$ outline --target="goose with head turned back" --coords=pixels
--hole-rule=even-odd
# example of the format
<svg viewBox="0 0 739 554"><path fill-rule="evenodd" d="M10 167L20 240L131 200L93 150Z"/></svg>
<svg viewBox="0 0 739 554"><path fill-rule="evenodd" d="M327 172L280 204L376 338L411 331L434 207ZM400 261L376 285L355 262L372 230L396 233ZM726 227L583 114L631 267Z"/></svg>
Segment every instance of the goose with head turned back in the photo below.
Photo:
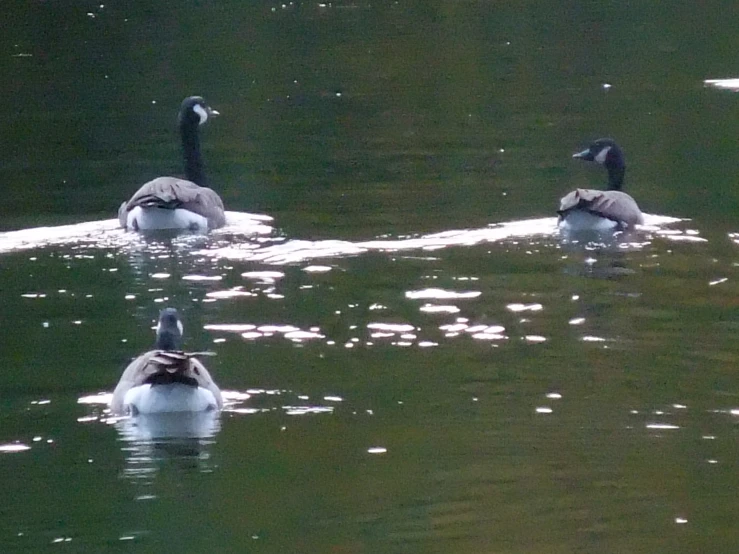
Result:
<svg viewBox="0 0 739 554"><path fill-rule="evenodd" d="M209 353L188 353L181 351L183 326L176 309L167 308L161 311L157 331L155 349L140 355L128 365L114 391L110 405L111 411L115 414L144 414L182 412L198 412L221 409L223 405L222 396L220 390L205 367L195 356Z"/></svg>
<svg viewBox="0 0 739 554"><path fill-rule="evenodd" d="M571 192L561 199L558 225L565 230L615 231L633 227L644 222L643 215L634 199L622 191L624 176L626 168L623 153L618 145L612 139L598 139L585 150L572 156L573 158L595 162L605 167L608 173L608 186L606 190L580 189Z"/></svg>
<svg viewBox="0 0 739 554"><path fill-rule="evenodd" d="M225 218L223 202L216 192L206 186L200 149L199 127L219 113L207 105L201 97L191 96L183 100L179 113L178 120L182 143L186 180L172 177L160 177L146 183L126 202L121 205L118 213L121 226L129 230L138 231L165 229L180 229L201 232L225 226Z"/></svg>

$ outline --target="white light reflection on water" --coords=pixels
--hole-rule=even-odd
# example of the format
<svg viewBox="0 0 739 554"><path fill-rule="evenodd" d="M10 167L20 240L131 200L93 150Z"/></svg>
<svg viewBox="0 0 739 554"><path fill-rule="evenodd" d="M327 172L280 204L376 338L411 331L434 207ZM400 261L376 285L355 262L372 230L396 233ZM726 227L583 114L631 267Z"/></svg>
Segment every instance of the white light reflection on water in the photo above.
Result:
<svg viewBox="0 0 739 554"><path fill-rule="evenodd" d="M429 313L441 313L452 314L459 313L461 310L457 307L453 305L441 305L425 304L419 308L419 311Z"/></svg>
<svg viewBox="0 0 739 554"><path fill-rule="evenodd" d="M493 224L480 229L451 230L412 238L384 239L354 242L335 240L315 241L289 240L276 244L268 244L260 248L239 244L199 251L198 254L228 259L247 260L279 265L295 263L308 260L361 254L372 251L387 252L395 252L407 250L436 250L447 247L473 245L519 239L530 239L536 237L556 237L558 233L556 218L540 218ZM621 248L640 248L647 244L642 236L662 236L670 240L706 241L704 239L679 229L662 229L661 226L677 223L684 220L671 217L645 214L646 224L625 238ZM635 240L636 236L642 237L641 243Z"/></svg>
<svg viewBox="0 0 739 554"><path fill-rule="evenodd" d="M463 332L469 334L473 339L480 340L486 340L495 341L509 339L504 333L505 327L498 325L492 325L480 324L469 326L466 321L460 321L461 317L456 323L440 325L439 328L444 333L447 338L452 338L458 336Z"/></svg>
<svg viewBox="0 0 739 554"><path fill-rule="evenodd" d="M644 426L648 429L657 430L677 430L681 428L676 425L659 423L649 423Z"/></svg>
<svg viewBox="0 0 739 554"><path fill-rule="evenodd" d="M204 329L209 330L229 332L238 333L242 333L246 331L250 331L256 329L256 325L252 324L209 324L204 326Z"/></svg>
<svg viewBox="0 0 739 554"><path fill-rule="evenodd" d="M241 274L242 277L253 280L261 284L273 284L279 279L284 278L284 273L277 271L251 271L249 272L245 272Z"/></svg>
<svg viewBox="0 0 739 554"><path fill-rule="evenodd" d="M202 275L196 275L185 275L181 278L186 281L218 281L222 280L222 276L216 275L212 276Z"/></svg>
<svg viewBox="0 0 739 554"><path fill-rule="evenodd" d="M31 447L22 443L11 443L7 444L0 444L0 453L16 453L26 451L31 449Z"/></svg>
<svg viewBox="0 0 739 554"><path fill-rule="evenodd" d="M539 311L543 309L543 305L536 303L529 304L515 303L511 303L505 307L512 312L535 311Z"/></svg>
<svg viewBox="0 0 739 554"><path fill-rule="evenodd" d="M176 243L200 249L192 253L217 258L258 261L270 264L286 264L315 259L357 255L371 251L392 252L407 250L433 250L455 246L466 246L510 240L558 236L555 217L522 220L493 224L480 229L451 230L417 237L396 239L383 239L353 242L338 240L309 241L303 240L287 240L283 237L274 236L274 230L270 225L272 218L268 216L236 212L226 212L228 226L210 232L208 236L182 235L176 237ZM102 248L122 248L132 251L155 248L145 237L119 229L117 220L110 219L63 226L43 227L0 233L0 253L65 244ZM660 236L669 240L705 241L695 230L663 229L662 226L684 221L677 218L645 214L646 224L624 240L620 247L638 248L648 243L633 240L635 234L641 237ZM319 273L332 270L331 266L308 266L303 271ZM228 244L224 246L223 239L228 239ZM237 242L246 238L247 242Z"/></svg>
<svg viewBox="0 0 739 554"><path fill-rule="evenodd" d="M333 407L321 406L283 406L284 412L288 415L298 415L333 413L334 409Z"/></svg>
<svg viewBox="0 0 739 554"><path fill-rule="evenodd" d="M214 300L229 299L237 297L252 297L258 295L255 293L243 290L243 287L238 286L228 290L214 291L206 293L206 297Z"/></svg>
<svg viewBox="0 0 739 554"><path fill-rule="evenodd" d="M107 406L112 399L112 393L104 392L99 393L80 397L77 401L78 404L95 405L103 405Z"/></svg>
<svg viewBox="0 0 739 554"><path fill-rule="evenodd" d="M404 333L409 332L415 330L414 326L410 324L388 323L381 323L378 322L374 323L368 323L367 328L371 330L375 330L383 332L396 333Z"/></svg>
<svg viewBox="0 0 739 554"><path fill-rule="evenodd" d="M482 293L479 291L468 291L460 292L447 290L436 288L430 288L421 290L407 291L405 294L406 298L411 299L439 299L443 300L452 299L466 299L479 297Z"/></svg>
<svg viewBox="0 0 739 554"><path fill-rule="evenodd" d="M250 339L255 339L280 335L289 340L300 343L305 340L325 338L318 327L312 327L308 330L304 330L298 327L291 325L266 324L262 325L250 324L235 324L226 323L222 324L209 324L204 326L204 330L217 331L240 334L243 338Z"/></svg>
<svg viewBox="0 0 739 554"><path fill-rule="evenodd" d="M312 403L304 403L310 398L306 395L295 394L291 391L274 389L249 389L244 393L236 391L222 391L225 403L224 412L240 415L255 415L272 413L277 411L288 415L295 416L315 414L333 414L336 407ZM344 401L343 397L327 395L322 398L327 402L339 403ZM248 399L261 406L246 406L245 403Z"/></svg>
<svg viewBox="0 0 739 554"><path fill-rule="evenodd" d="M146 245L146 240L135 233L128 232L121 228L117 218L69 225L40 227L0 233L0 253L37 248L55 245L82 244L104 248L138 245ZM270 224L273 218L265 215L226 211L227 226L210 232L209 237L219 237L231 235L242 235L249 236L270 234L274 231ZM183 235L183 240L187 240L187 235Z"/></svg>
<svg viewBox="0 0 739 554"><path fill-rule="evenodd" d="M325 273L331 271L333 268L329 266L311 265L312 266L307 266L303 268L303 271L309 273Z"/></svg>
<svg viewBox="0 0 739 554"><path fill-rule="evenodd" d="M739 92L739 78L726 78L722 79L707 79L703 81L705 86L708 86L721 89L730 90L735 92Z"/></svg>

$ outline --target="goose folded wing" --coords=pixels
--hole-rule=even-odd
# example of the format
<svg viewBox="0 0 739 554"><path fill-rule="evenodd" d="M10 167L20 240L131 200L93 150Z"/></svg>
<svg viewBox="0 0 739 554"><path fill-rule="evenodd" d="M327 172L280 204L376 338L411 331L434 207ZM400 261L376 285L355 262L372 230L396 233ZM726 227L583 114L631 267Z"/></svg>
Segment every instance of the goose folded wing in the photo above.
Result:
<svg viewBox="0 0 739 554"><path fill-rule="evenodd" d="M124 413L123 403L126 393L131 389L149 382L151 378L159 374L167 374L180 373L185 377L194 381L197 386L210 390L216 399L219 410L223 405L222 395L206 367L194 356L213 356L213 352L196 352L192 353L172 351L153 350L145 353L133 360L124 371L114 391L110 406L112 413Z"/></svg>
<svg viewBox="0 0 739 554"><path fill-rule="evenodd" d="M219 227L225 224L224 208L222 200L212 189L200 186L190 181L171 177L161 177L145 183L119 211L119 219L123 225L126 212L138 206L145 207L157 207L165 209L184 209L207 218L211 227Z"/></svg>
<svg viewBox="0 0 739 554"><path fill-rule="evenodd" d="M110 407L112 412L119 414L124 412L124 408L123 403L126 393L133 388L142 385L151 374L149 366L152 358L158 354L158 351L151 351L143 354L134 359L125 369L115 389L114 389Z"/></svg>
<svg viewBox="0 0 739 554"><path fill-rule="evenodd" d="M223 408L223 401L221 392L217 385L216 385L209 372L205 367L198 359L191 357L189 361L190 362L189 375L196 379L198 386L212 392L216 400L218 409ZM198 355L202 355L204 353L197 353Z"/></svg>
<svg viewBox="0 0 739 554"><path fill-rule="evenodd" d="M589 189L576 189L562 198L558 213L562 216L572 210L583 210L616 221L632 225L643 223L643 217L634 199L629 195L620 191L605 191Z"/></svg>

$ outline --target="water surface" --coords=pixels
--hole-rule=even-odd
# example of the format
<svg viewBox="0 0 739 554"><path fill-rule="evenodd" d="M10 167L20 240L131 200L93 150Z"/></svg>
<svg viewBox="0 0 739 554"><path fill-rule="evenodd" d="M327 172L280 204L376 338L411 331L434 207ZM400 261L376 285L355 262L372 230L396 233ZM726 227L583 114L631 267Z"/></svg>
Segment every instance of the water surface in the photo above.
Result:
<svg viewBox="0 0 739 554"><path fill-rule="evenodd" d="M0 471L7 486L0 527L0 551L19 552L56 548L82 552L503 552L734 552L739 545L736 529L739 389L736 367L738 96L703 81L736 76L735 27L721 2L661 10L639 3L517 3L474 2L194 3L49 3L10 7L11 25L0 45L4 81L0 219L1 389ZM208 236L141 237L119 230L113 218L120 202L147 179L180 171L174 112L185 94L201 94L224 115L202 132L210 179L230 210L228 227ZM221 417L133 422L108 415L105 403L127 361L152 345L158 309L176 306L184 317L187 349L215 351L206 361L228 400ZM598 136L614 136L627 152L627 187L648 214L647 227L614 240L567 241L557 234L553 211L560 196L575 186L600 186L606 177L569 156Z"/></svg>

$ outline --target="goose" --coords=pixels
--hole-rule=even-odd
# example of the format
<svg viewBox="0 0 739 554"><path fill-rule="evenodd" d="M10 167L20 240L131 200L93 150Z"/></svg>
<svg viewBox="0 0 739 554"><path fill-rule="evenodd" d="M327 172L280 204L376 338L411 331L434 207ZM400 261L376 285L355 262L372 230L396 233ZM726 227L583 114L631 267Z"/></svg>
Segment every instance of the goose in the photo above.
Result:
<svg viewBox="0 0 739 554"><path fill-rule="evenodd" d="M208 371L196 357L211 353L188 353L181 351L183 326L176 308L166 308L160 312L156 333L155 349L142 354L132 361L124 371L114 391L110 404L111 412L120 415L128 414L133 415L172 412L197 412L222 409L223 403L221 392Z"/></svg>
<svg viewBox="0 0 739 554"><path fill-rule="evenodd" d="M191 96L184 99L177 118L181 136L186 179L171 177L159 177L146 183L126 202L121 205L118 214L120 225L126 229L136 231L167 229L183 229L200 232L225 226L225 218L223 202L217 193L206 187L200 150L199 127L220 113L207 105L201 96Z"/></svg>
<svg viewBox="0 0 739 554"><path fill-rule="evenodd" d="M562 198L560 203L558 225L565 230L615 231L633 227L644 222L643 215L634 199L622 191L625 169L623 152L613 139L597 139L584 151L574 154L573 158L588 161L593 161L605 167L608 172L608 185L606 190L576 189Z"/></svg>

